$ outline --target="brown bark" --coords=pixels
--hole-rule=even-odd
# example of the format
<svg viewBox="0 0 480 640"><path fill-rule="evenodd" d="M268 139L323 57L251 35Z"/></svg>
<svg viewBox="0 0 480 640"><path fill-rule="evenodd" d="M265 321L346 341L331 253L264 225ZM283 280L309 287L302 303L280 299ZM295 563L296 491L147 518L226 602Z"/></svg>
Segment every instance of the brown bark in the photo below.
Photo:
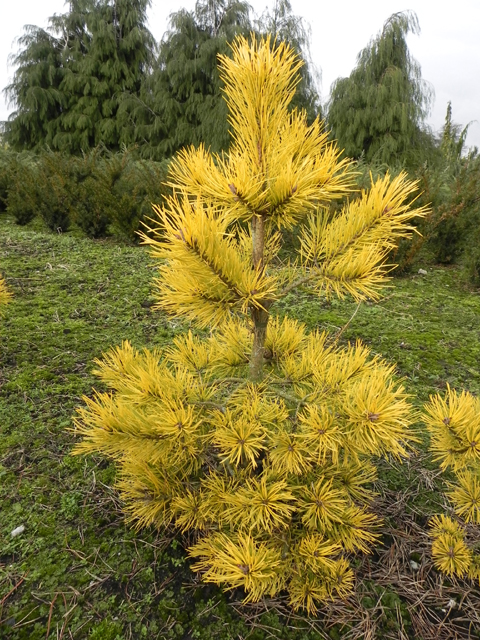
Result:
<svg viewBox="0 0 480 640"><path fill-rule="evenodd" d="M263 269L264 265L264 256L265 234L265 223L266 221L265 216L258 215L254 215L252 219L252 238L253 250L252 254L253 262L253 268L259 270Z"/></svg>
<svg viewBox="0 0 480 640"><path fill-rule="evenodd" d="M269 314L267 310L257 309L251 309L251 315L253 326L253 341L252 352L249 367L249 376L252 381L257 382L262 379L264 358L264 350ZM255 215L252 219L252 250L253 268L257 270L262 270L264 266L265 224L266 220L265 216Z"/></svg>
<svg viewBox="0 0 480 640"><path fill-rule="evenodd" d="M253 324L253 331L254 335L253 340L252 352L249 365L249 377L253 382L257 382L261 380L263 376L264 352L264 346L266 338L267 327L269 318L269 313L263 310L253 309L251 313Z"/></svg>

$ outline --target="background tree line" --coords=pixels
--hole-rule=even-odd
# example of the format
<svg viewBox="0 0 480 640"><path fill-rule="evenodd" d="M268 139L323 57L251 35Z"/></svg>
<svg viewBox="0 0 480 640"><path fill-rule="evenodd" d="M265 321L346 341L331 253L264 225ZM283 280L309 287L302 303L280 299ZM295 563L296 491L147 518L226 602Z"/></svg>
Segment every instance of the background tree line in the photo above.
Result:
<svg viewBox="0 0 480 640"><path fill-rule="evenodd" d="M12 83L3 90L9 101L16 109L3 125L3 138L13 150L40 150L46 147L71 154L78 154L100 145L112 151L135 146L140 157L158 160L168 158L185 145L203 143L214 152L226 150L229 144L227 114L217 67L217 54L229 54L229 45L237 35L270 33L292 45L304 62L301 79L292 107L306 110L310 121L322 113L318 92L317 73L309 55L309 34L302 18L294 15L289 0L274 0L272 9L257 17L248 3L242 0L198 0L193 11L180 10L170 16L170 28L158 44L147 28L147 10L152 0L70 0L68 13L51 17L46 30L28 24L18 42L20 51L11 57L16 69ZM412 11L393 14L386 22L381 32L359 53L356 66L348 78L340 78L334 83L330 100L326 107L327 125L347 156L389 164L417 164L434 151L435 138L425 123L433 98L433 90L422 78L419 64L410 56L406 40L408 33L419 33L418 19Z"/></svg>
<svg viewBox="0 0 480 640"><path fill-rule="evenodd" d="M288 40L306 62L295 105L306 109L311 120L320 112L314 74L308 52L308 35L301 18L293 16L289 0L277 0L272 11L256 17L248 3L238 0L199 0L192 12L182 9L170 16L170 29L158 44L147 27L146 13L151 0L71 0L67 14L51 16L47 30L29 24L18 41L21 50L11 58L16 69L12 83L4 89L9 102L17 108L3 125L3 139L14 150L40 150L46 148L77 155L101 144L112 152L135 144L141 157L159 160L170 157L184 145L204 143L215 151L227 149L229 140L226 114L217 67L217 54L230 52L228 45L238 34L273 32L277 40Z"/></svg>
<svg viewBox="0 0 480 640"><path fill-rule="evenodd" d="M217 54L230 55L229 43L238 35L273 33L274 39L288 41L304 61L299 86L291 108L306 109L309 123L319 115L346 155L358 160L360 186L368 186L371 174L408 170L412 178L420 179L425 201L433 204L431 217L421 222L423 239L401 247L395 258L406 269L426 242L436 260L448 262L467 255L472 279L480 281L480 179L480 161L475 149L467 157L464 146L467 129L454 124L449 104L444 130L437 135L425 124L433 99L433 88L422 79L420 66L408 52L407 35L421 29L413 11L393 14L357 57L357 63L349 77L335 81L328 104L321 106L318 91L318 74L309 55L309 32L302 18L294 15L289 0L274 0L272 9L257 17L248 3L241 0L198 0L193 11L180 10L170 16L170 27L158 44L147 28L147 9L151 0L71 0L66 14L51 16L47 30L29 24L18 41L19 51L11 57L15 70L12 83L3 90L15 110L1 126L4 145L0 183L0 208L10 210L19 222L29 220L35 211L42 211L54 190L42 195L37 173L56 176L61 211L72 198L62 195L72 177L89 196L81 216L71 214L90 235L101 235L109 230L109 223L91 203L105 200L110 183L118 186L116 165L122 168L122 193L128 193L128 175L138 177L138 168L127 171L138 160L167 162L182 146L203 144L214 152L227 151L230 142L227 114L217 67ZM95 160L82 163L96 168L85 183L74 158L86 155ZM133 237L143 214L127 218L120 226L129 237ZM105 156L128 150L128 159L107 161ZM10 153L34 152L34 157L22 163ZM59 220L49 213L55 207L47 207L47 223L57 229ZM165 175L167 166L147 170L147 175ZM50 152L59 152L63 157L56 162ZM37 185L26 193L25 184Z"/></svg>

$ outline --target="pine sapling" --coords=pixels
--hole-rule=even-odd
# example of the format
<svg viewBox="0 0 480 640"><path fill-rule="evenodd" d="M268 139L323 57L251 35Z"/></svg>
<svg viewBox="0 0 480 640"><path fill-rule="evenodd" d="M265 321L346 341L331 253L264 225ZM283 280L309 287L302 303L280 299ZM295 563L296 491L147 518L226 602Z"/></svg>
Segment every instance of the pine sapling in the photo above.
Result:
<svg viewBox="0 0 480 640"><path fill-rule="evenodd" d="M275 315L275 304L300 286L324 297L351 295L356 301L379 298L391 266L385 263L391 247L411 231L410 220L426 212L410 205L416 186L402 174L392 180L387 175L346 205L337 216L330 215L329 204L354 190L354 166L342 157L317 120L309 127L304 113L288 109L298 82L299 61L288 45L252 38L250 43L239 37L232 46L232 58L219 56L232 134L230 153L212 156L204 147L183 149L172 162L169 183L174 193L163 206L155 206L156 219L150 234L143 236L159 266L155 284L158 308L210 332L206 338L189 331L160 351L137 351L127 341L97 361L97 375L111 390L86 399L76 418L77 431L83 438L75 453L101 452L117 462L119 474L118 485L128 518L137 526L172 527L194 539L188 551L203 579L230 589L242 587L247 601L284 594L294 609L304 608L311 613L326 599L345 596L353 589L354 577L348 559L353 552L369 553L378 536L379 519L369 508L376 471L371 456L405 456L411 443L411 412L404 389L394 378L394 368L359 343L341 349L325 332L308 332L302 323ZM300 250L296 262L287 265L278 259L283 229L299 228Z"/></svg>

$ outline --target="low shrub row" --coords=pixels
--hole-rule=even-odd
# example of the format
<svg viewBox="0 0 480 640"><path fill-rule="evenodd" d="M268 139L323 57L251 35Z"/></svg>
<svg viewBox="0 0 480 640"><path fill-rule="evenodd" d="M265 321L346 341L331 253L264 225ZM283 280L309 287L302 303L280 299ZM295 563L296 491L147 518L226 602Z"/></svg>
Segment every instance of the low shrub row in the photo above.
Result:
<svg viewBox="0 0 480 640"><path fill-rule="evenodd" d="M113 234L135 242L142 222L151 215L151 203L160 203L169 190L165 185L169 161L157 162L138 159L132 151L113 154L102 148L97 148L79 158L48 151L41 154L16 153L0 148L0 210L9 212L19 225L25 225L38 215L52 231L66 231L73 225L83 230L89 237L98 238ZM431 214L417 222L417 232L412 239L402 241L392 256L392 261L398 265L397 272L409 271L421 255L439 264L461 263L472 285L480 285L480 155L475 151L466 156L453 157L439 155L436 162L423 165L411 173L410 178L419 180L419 205L429 204L431 208ZM377 178L388 171L393 176L400 172L400 168L367 164L361 159L358 163L358 188L368 188L371 180ZM286 250L296 240L287 233ZM342 202L332 209L332 216L341 209Z"/></svg>
<svg viewBox="0 0 480 640"><path fill-rule="evenodd" d="M414 223L417 232L412 238L402 240L392 254L391 261L397 265L397 273L407 272L418 262L418 258L438 264L461 264L470 282L476 286L480 285L480 156L476 149L464 157L460 153L454 159L439 152L437 159L410 171L410 179L418 181L417 206L429 205L430 214ZM360 188L368 188L371 181L388 172L394 177L402 168L367 164L360 160L357 165L359 172L357 182Z"/></svg>
<svg viewBox="0 0 480 640"><path fill-rule="evenodd" d="M52 231L66 231L73 225L79 226L89 237L100 238L113 233L133 241L137 238L136 232L151 212L151 203L160 203L167 190L164 184L168 170L168 162L143 161L136 159L131 151L114 154L98 148L78 158L48 151L38 155L23 153L19 154L3 150L0 154L0 209L9 212L20 226L26 224L38 215Z"/></svg>
<svg viewBox="0 0 480 640"><path fill-rule="evenodd" d="M423 242L430 250L435 263L448 264L459 262L463 264L473 284L480 285L480 155L473 153L457 162L438 169L423 168L419 175L422 198L432 203L432 213L423 221L419 229L422 235L412 244L411 251Z"/></svg>

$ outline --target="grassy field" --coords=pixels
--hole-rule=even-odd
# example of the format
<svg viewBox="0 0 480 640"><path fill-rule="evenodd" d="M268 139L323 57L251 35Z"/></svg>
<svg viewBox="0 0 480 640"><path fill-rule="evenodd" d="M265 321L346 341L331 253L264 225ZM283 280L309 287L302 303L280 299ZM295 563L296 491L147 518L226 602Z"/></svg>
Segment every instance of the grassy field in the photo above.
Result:
<svg viewBox="0 0 480 640"><path fill-rule="evenodd" d="M345 601L327 604L315 620L294 615L277 600L244 607L241 592L226 593L198 582L182 549L183 541L171 532L133 531L125 525L114 489L114 467L99 457L73 457L69 454L75 441L71 418L83 395L101 387L91 373L94 358L126 338L136 347L164 345L187 326L151 310L150 283L153 273L147 252L141 247L121 245L112 240L92 241L74 234L54 235L33 227L19 228L6 216L0 217L0 269L15 297L0 323L0 638L15 640L72 639L118 640L155 639L286 639L292 640L376 638L421 639L480 638L480 588L470 583L443 580L432 567L425 525L430 515L444 509L444 477L429 463L424 434L417 452L401 466L383 460L375 508L385 519L384 543L369 558L356 558L357 592ZM321 302L300 289L283 301L279 310L314 327L324 328L336 335L350 321L339 340L363 339L374 351L395 362L416 406L448 384L480 393L480 292L466 288L458 270L419 265L428 272L395 279L380 303L356 305L350 301ZM26 529L13 538L11 532L22 525Z"/></svg>

